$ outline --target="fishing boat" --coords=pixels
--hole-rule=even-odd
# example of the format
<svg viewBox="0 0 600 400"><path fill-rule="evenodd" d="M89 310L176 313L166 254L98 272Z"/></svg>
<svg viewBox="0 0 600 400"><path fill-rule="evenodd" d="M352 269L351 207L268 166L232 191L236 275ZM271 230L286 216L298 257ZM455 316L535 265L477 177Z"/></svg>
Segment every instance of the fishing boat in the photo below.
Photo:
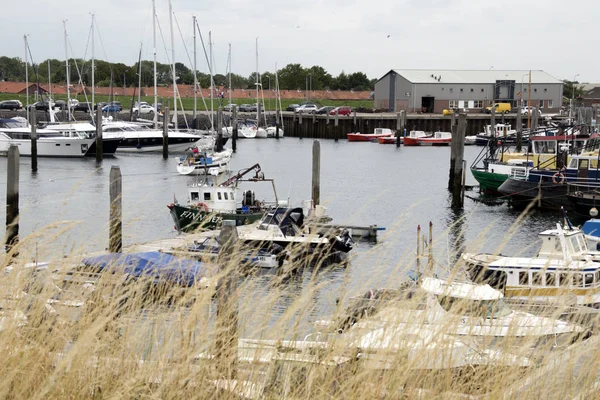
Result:
<svg viewBox="0 0 600 400"><path fill-rule="evenodd" d="M449 146L451 142L452 137L451 132L434 132L433 136L429 137L422 137L418 139L418 146ZM405 144L406 146L406 141Z"/></svg>
<svg viewBox="0 0 600 400"><path fill-rule="evenodd" d="M403 138L403 142L404 146L418 146L419 144L419 139L429 137L432 135L422 131L410 131L408 136L407 136Z"/></svg>
<svg viewBox="0 0 600 400"><path fill-rule="evenodd" d="M381 144L396 144L397 140L397 137L395 136L390 136L388 137L381 137L377 138L378 143ZM403 138L400 138L400 143L404 142L403 141Z"/></svg>
<svg viewBox="0 0 600 400"><path fill-rule="evenodd" d="M226 149L220 152L215 152L210 150L200 149L194 147L187 152L185 156L179 157L176 158L177 165L176 168L178 173L182 175L204 175L207 173L212 175L226 173L229 169L229 163L233 153L232 149Z"/></svg>
<svg viewBox="0 0 600 400"><path fill-rule="evenodd" d="M516 130L512 129L510 124L506 124L498 123L493 127L490 125L485 125L483 133L476 135L476 140L475 144L482 146L487 145L489 140L492 139L496 140L500 138L508 136L511 137L516 135Z"/></svg>
<svg viewBox="0 0 600 400"><path fill-rule="evenodd" d="M575 228L568 222L567 227L563 228L558 223L555 229L540 232L541 248L535 257L516 257L488 254L463 253L462 258L466 264L467 271L473 282L486 283L499 290L507 297L522 301L541 302L565 302L572 301L578 305L600 306L600 252L589 250L584 233L579 229Z"/></svg>
<svg viewBox="0 0 600 400"><path fill-rule="evenodd" d="M374 132L370 134L354 133L348 133L347 136L349 142L360 141L364 142L373 140L373 139L377 140L378 138L389 137L394 135L394 133L391 129L387 128L375 128Z"/></svg>
<svg viewBox="0 0 600 400"><path fill-rule="evenodd" d="M207 179L200 183L195 183L188 186L188 195L187 204L179 204L176 199L167 206L174 221L176 230L180 232L191 232L199 230L210 230L218 228L224 220L234 220L237 226L250 224L259 220L269 208L276 207L279 202L276 193L273 179L265 179L259 165L255 164L251 167L241 171L221 184L210 184ZM246 190L240 196L238 185L242 182L270 182L275 196L275 202L258 201L255 197L254 191ZM255 177L244 180L243 177L253 171L255 172Z"/></svg>
<svg viewBox="0 0 600 400"><path fill-rule="evenodd" d="M267 212L260 220L255 229L246 230L238 232L239 238L243 243L263 248L269 248L274 245L284 248L299 246L306 252L312 252L316 251L323 255L332 252L348 253L354 246L354 242L351 237L350 233L346 230L338 233L333 233L328 236L308 233L308 228L304 226L304 214L302 208L278 207Z"/></svg>

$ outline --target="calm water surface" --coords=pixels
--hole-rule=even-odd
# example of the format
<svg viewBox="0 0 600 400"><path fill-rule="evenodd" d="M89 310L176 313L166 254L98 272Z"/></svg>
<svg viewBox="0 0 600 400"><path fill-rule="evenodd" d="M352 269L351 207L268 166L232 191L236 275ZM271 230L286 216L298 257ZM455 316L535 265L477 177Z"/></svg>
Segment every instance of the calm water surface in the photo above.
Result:
<svg viewBox="0 0 600 400"><path fill-rule="evenodd" d="M504 240L503 254L532 254L537 248L537 232L552 227L559 215L534 213L508 234L519 213L504 205L488 206L467 197L463 212L456 213L451 210L447 187L450 147L401 148L373 143L350 143L342 141L321 141L321 200L334 222L353 225L377 225L385 228L377 243L360 243L353 252L347 268L334 268L323 271L315 278L319 286L310 302L310 318L316 318L330 312L337 298L360 294L370 288L395 286L402 281L407 270L413 267L417 224L426 227L432 220L436 265L447 265L451 253L461 249L494 252ZM186 185L195 181L193 177L180 176L176 171L174 157L164 161L159 154L121 155L104 161L101 167L97 167L94 159L73 160L39 159L38 174L31 174L30 158L21 158L21 218L20 231L22 237L36 232L40 248L52 242L52 251L66 254L73 249L99 250L108 247L107 225L109 200L108 187L111 164L119 166L123 175L124 245L177 236L167 206L175 196L181 203L187 199ZM300 205L301 201L311 198L311 161L313 139L286 138L281 140L240 140L230 168L235 171L259 163L267 178L275 178L279 198L289 198L292 205ZM276 311L285 309L313 279L312 271L305 271L272 306ZM6 158L0 158L0 198L4 201L6 193ZM272 199L272 190L267 183L250 186L260 199ZM469 166L481 148L465 147L465 157ZM258 296L269 287L258 278L254 295ZM476 185L475 181L468 172L467 184ZM469 197L477 197L477 192L466 192ZM4 233L4 215L0 223Z"/></svg>

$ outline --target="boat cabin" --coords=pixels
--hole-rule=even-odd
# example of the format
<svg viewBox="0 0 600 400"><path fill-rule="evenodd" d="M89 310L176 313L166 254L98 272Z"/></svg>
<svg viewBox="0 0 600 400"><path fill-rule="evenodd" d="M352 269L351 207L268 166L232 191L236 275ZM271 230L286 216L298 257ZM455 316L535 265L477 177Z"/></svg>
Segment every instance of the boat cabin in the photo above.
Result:
<svg viewBox="0 0 600 400"><path fill-rule="evenodd" d="M236 199L234 187L209 185L204 183L202 184L193 184L188 187L188 203L192 206L196 206L207 211L229 212L236 213Z"/></svg>
<svg viewBox="0 0 600 400"><path fill-rule="evenodd" d="M410 131L408 137L413 138L419 138L428 136L428 134L424 131Z"/></svg>
<svg viewBox="0 0 600 400"><path fill-rule="evenodd" d="M391 129L387 128L375 128L374 133L376 135L393 135L394 133Z"/></svg>

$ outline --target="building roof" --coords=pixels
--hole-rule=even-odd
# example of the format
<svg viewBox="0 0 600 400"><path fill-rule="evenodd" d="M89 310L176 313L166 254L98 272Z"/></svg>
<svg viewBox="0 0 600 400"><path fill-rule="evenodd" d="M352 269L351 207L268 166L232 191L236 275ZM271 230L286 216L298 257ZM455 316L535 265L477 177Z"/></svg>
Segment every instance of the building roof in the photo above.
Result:
<svg viewBox="0 0 600 400"><path fill-rule="evenodd" d="M394 69L393 71L400 75L412 83L453 83L492 84L499 80L513 80L517 82L528 82L530 70L456 70L434 69ZM561 83L560 80L541 70L531 70L531 79L532 83Z"/></svg>

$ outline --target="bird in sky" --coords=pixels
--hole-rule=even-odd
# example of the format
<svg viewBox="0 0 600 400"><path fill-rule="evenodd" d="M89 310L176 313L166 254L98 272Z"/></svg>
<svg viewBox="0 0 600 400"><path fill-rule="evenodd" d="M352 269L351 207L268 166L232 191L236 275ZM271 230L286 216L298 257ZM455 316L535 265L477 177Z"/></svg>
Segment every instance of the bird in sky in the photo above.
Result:
<svg viewBox="0 0 600 400"><path fill-rule="evenodd" d="M387 35L387 38L390 38L391 35Z"/></svg>

